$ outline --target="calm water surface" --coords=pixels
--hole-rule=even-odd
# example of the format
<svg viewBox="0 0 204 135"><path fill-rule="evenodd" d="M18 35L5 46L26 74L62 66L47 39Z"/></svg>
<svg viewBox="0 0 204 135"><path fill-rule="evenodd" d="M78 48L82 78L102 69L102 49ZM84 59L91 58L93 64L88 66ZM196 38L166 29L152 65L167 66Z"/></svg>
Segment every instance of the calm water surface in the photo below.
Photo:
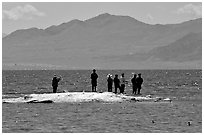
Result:
<svg viewBox="0 0 204 135"><path fill-rule="evenodd" d="M98 91L107 91L106 76L108 73L117 74L125 73L125 77L129 80L132 76L131 72L142 73L144 80L144 84L142 90L142 96L149 95L167 97L171 98L174 102L170 103L161 103L155 102L151 103L135 102L111 103L89 102L91 103L64 103L42 104L34 104L20 103L12 104L2 103L2 131L5 133L9 132L13 133L24 132L22 133L51 132L79 132L110 132L114 133L121 132L141 133L146 132L150 133L159 132L159 133L168 132L172 133L175 132L187 132L202 133L202 74L201 70L143 70L139 71L123 70L101 70L97 72L99 76L98 85ZM91 71L85 70L70 70L66 71L3 71L2 82L2 98L18 97L33 93L52 93L51 81L54 73L62 76L63 80L60 82L58 92L63 92L63 90L74 91L91 91L90 78ZM125 91L127 95L131 95L132 91L131 86L127 86ZM190 127L186 122L191 122Z"/></svg>

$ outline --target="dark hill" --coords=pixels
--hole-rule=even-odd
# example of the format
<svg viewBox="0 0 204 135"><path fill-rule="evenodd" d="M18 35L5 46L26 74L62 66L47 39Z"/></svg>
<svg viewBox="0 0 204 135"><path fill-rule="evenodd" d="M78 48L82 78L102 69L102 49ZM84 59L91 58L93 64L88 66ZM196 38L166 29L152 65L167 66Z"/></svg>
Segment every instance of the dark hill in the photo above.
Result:
<svg viewBox="0 0 204 135"><path fill-rule="evenodd" d="M202 34L200 33L190 33L188 34L182 38L166 46L161 47L157 47L150 51L150 55L154 57L155 59L159 59L163 61L179 61L179 62L197 60L202 60Z"/></svg>

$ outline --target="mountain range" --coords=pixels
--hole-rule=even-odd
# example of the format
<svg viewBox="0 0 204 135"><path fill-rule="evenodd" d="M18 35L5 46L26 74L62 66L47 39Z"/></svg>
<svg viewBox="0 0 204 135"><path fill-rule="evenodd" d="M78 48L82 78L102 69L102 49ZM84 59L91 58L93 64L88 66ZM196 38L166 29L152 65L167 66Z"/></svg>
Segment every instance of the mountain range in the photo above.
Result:
<svg viewBox="0 0 204 135"><path fill-rule="evenodd" d="M2 39L2 51L3 69L13 68L13 69L30 67L29 68L40 68L75 69L89 69L93 68L106 69L181 69L202 68L202 20L201 18L177 24L169 24L163 25L159 24L153 25L144 23L128 16L118 16L105 13L83 21L77 19L58 25L54 25L44 29L33 28L25 29L21 29L13 32Z"/></svg>

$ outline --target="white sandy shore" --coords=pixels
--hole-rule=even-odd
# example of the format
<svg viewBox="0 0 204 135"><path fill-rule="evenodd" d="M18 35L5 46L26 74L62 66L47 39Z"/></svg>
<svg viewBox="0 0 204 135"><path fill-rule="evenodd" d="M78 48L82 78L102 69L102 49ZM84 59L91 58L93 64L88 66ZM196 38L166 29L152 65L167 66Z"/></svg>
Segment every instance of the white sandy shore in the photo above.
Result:
<svg viewBox="0 0 204 135"><path fill-rule="evenodd" d="M98 93L94 92L69 92L65 93L38 94L33 94L27 95L23 97L16 98L12 98L2 99L3 103L41 103L66 102L90 102L94 101L105 102L114 102L133 101L140 101L138 102L145 101L155 102L160 101L166 101L170 102L172 101L168 98L165 99L160 97L154 97L154 98L149 95L145 96L129 96L121 94L116 94L109 92Z"/></svg>

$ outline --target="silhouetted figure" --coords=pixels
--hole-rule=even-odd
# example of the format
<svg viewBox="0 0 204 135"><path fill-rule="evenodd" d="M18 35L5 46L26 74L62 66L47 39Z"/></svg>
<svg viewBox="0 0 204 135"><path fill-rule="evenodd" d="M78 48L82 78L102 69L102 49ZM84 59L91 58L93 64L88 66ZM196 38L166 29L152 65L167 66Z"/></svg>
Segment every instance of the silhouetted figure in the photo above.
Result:
<svg viewBox="0 0 204 135"><path fill-rule="evenodd" d="M141 74L138 74L138 77L136 78L137 86L138 93L136 94L140 94L141 86L143 82L143 78L141 78Z"/></svg>
<svg viewBox="0 0 204 135"><path fill-rule="evenodd" d="M56 93L57 91L58 83L61 79L61 77L58 78L55 74L52 80L53 93Z"/></svg>
<svg viewBox="0 0 204 135"><path fill-rule="evenodd" d="M121 80L120 93L124 93L126 80L125 81L124 73L122 73L121 76Z"/></svg>
<svg viewBox="0 0 204 135"><path fill-rule="evenodd" d="M116 73L114 80L115 92L116 95L117 93L117 88L121 89L120 88L120 80L118 79L118 75Z"/></svg>
<svg viewBox="0 0 204 135"><path fill-rule="evenodd" d="M131 79L133 91L133 94L136 94L137 92L137 84L136 79L137 75L135 73L132 79Z"/></svg>
<svg viewBox="0 0 204 135"><path fill-rule="evenodd" d="M112 92L113 79L110 77L113 76L109 74L108 77L107 81L108 83L108 92Z"/></svg>
<svg viewBox="0 0 204 135"><path fill-rule="evenodd" d="M97 82L98 74L97 76L96 71L97 70L93 69L93 73L91 75L91 80L92 88L92 92L96 92Z"/></svg>

